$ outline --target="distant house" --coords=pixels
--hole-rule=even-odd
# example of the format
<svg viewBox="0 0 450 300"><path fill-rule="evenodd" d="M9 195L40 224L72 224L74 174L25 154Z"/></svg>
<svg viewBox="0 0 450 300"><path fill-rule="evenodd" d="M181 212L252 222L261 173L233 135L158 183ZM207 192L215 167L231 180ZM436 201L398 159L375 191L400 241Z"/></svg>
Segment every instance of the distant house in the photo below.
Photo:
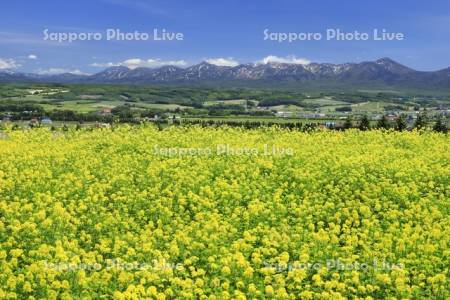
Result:
<svg viewBox="0 0 450 300"><path fill-rule="evenodd" d="M102 108L102 110L100 112L101 115L110 115L112 113L112 109L110 108Z"/></svg>
<svg viewBox="0 0 450 300"><path fill-rule="evenodd" d="M111 124L107 123L100 123L96 122L95 127L98 128L110 128L111 126Z"/></svg>
<svg viewBox="0 0 450 300"><path fill-rule="evenodd" d="M292 112L288 111L289 112L283 111L277 111L276 114L279 117L287 118L292 116Z"/></svg>
<svg viewBox="0 0 450 300"><path fill-rule="evenodd" d="M162 120L158 115L154 115L154 117L147 117L143 118L144 121L149 122L157 122L158 120Z"/></svg>
<svg viewBox="0 0 450 300"><path fill-rule="evenodd" d="M396 120L398 116L395 114L389 114L388 113L387 118L389 121L394 121Z"/></svg>
<svg viewBox="0 0 450 300"><path fill-rule="evenodd" d="M326 114L322 113L317 113L319 114L315 114L316 119L317 118L321 118L326 116Z"/></svg>
<svg viewBox="0 0 450 300"><path fill-rule="evenodd" d="M41 123L45 125L51 125L53 123L51 119L49 118L45 118L41 120Z"/></svg>
<svg viewBox="0 0 450 300"><path fill-rule="evenodd" d="M38 119L34 118L30 120L29 125L30 126L35 126L39 124L39 123Z"/></svg>

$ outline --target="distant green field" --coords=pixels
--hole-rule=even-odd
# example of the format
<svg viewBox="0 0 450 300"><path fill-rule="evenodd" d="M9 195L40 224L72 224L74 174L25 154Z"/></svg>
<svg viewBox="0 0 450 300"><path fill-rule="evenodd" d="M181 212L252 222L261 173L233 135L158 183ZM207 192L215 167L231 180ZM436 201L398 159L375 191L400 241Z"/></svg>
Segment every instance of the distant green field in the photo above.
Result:
<svg viewBox="0 0 450 300"><path fill-rule="evenodd" d="M348 105L332 105L328 106L323 106L317 109L321 113L334 113L336 112L336 108L347 106L350 106Z"/></svg>
<svg viewBox="0 0 450 300"><path fill-rule="evenodd" d="M84 100L72 100L74 101L54 102L51 104L42 104L45 110L51 111L55 109L64 110L71 110L79 112L92 112L101 110L103 108L113 108L122 104L124 102L118 101L106 101Z"/></svg>
<svg viewBox="0 0 450 300"><path fill-rule="evenodd" d="M302 111L305 109L301 107L296 105L278 105L276 106L269 106L268 109L271 110L281 111L288 112L295 112Z"/></svg>
<svg viewBox="0 0 450 300"><path fill-rule="evenodd" d="M39 104L47 111L51 111L55 109L62 110L71 110L84 113L99 111L104 108L115 108L115 107L127 104L135 108L167 110L172 111L178 109L186 109L192 107L175 104L161 104L157 103L135 102L127 102L125 100L98 100L87 97L81 97L82 99L63 101L45 98L40 95L24 95L26 96L13 98L18 101L48 102Z"/></svg>
<svg viewBox="0 0 450 300"><path fill-rule="evenodd" d="M231 116L229 117L215 117L193 118L183 118L183 120L201 120L206 121L210 120L215 121L224 121L247 122L245 121L254 122L265 122L286 123L314 123L321 122L319 123L326 122L343 122L343 120L323 119L313 119L301 118L303 119L295 118L289 118L267 117L249 117Z"/></svg>
<svg viewBox="0 0 450 300"><path fill-rule="evenodd" d="M362 112L366 111L369 112L384 111L384 107L388 105L394 105L393 103L383 102L366 102L362 103L354 104L351 105L352 111L357 112Z"/></svg>
<svg viewBox="0 0 450 300"><path fill-rule="evenodd" d="M401 94L401 92L399 91L394 90L390 90L374 89L375 90L367 89L360 89L362 90L358 90L358 92L365 93L373 94L382 93L397 94Z"/></svg>
<svg viewBox="0 0 450 300"><path fill-rule="evenodd" d="M12 99L23 101L48 101L46 100L51 101L53 100L49 99L43 99L45 98L41 95L33 95L29 94L31 95L25 95L21 97L16 97Z"/></svg>
<svg viewBox="0 0 450 300"><path fill-rule="evenodd" d="M324 97L326 98L312 98L303 100L302 102L306 104L316 104L322 106L331 106L348 105L349 103L343 101L333 100L333 99L329 97Z"/></svg>
<svg viewBox="0 0 450 300"><path fill-rule="evenodd" d="M188 106L184 106L176 104L167 104L149 103L144 103L140 102L135 104L137 106L135 107L154 109L169 110L184 109L191 108Z"/></svg>
<svg viewBox="0 0 450 300"><path fill-rule="evenodd" d="M229 100L207 101L204 102L204 106L207 107L217 105L245 105L247 100L241 99L237 99L233 100ZM257 101L253 101L256 102L257 104Z"/></svg>
<svg viewBox="0 0 450 300"><path fill-rule="evenodd" d="M263 89L189 87L106 85L54 85L28 84L20 85L0 84L0 118L9 117L16 120L47 116L55 120L97 120L101 122L113 116L96 113L105 108L116 108L112 113L114 118L128 119L132 117L136 119L150 117L156 114L163 118L176 115L188 118L201 118L213 120L253 121L270 122L319 122L337 120L351 116L357 119L366 113L370 118L386 113L385 107L389 105L401 113L410 113L410 107L415 107L435 118L442 115L450 100L447 96L397 94L392 91L370 89L358 92L335 92L317 90L313 93L305 93L304 91ZM352 107L352 112L335 111L343 107ZM244 107L249 104L245 112Z"/></svg>

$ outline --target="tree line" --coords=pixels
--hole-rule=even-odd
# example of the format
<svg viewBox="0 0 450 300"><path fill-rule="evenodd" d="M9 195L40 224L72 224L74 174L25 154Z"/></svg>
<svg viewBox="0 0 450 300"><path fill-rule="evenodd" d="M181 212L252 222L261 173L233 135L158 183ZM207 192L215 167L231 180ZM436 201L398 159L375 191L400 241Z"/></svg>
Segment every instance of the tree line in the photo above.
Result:
<svg viewBox="0 0 450 300"><path fill-rule="evenodd" d="M318 122L308 122L304 123L298 122L289 122L255 121L245 120L247 121L227 120L207 120L197 119L191 120L187 119L181 120L173 120L173 125L198 125L206 127L209 126L226 126L235 127L254 128L266 126L277 126L282 128L295 129L307 131L318 128L323 127L333 130L346 130L354 128L364 131L375 129L383 129L387 130L392 129L398 131L403 131L411 129L424 129L430 127L437 132L448 133L448 127L444 118L439 118L433 123L424 115L419 115L410 128L404 115L397 117L393 122L389 121L387 117L383 116L373 125L372 125L368 116L364 115L358 120L354 120L349 116L342 125L329 124Z"/></svg>

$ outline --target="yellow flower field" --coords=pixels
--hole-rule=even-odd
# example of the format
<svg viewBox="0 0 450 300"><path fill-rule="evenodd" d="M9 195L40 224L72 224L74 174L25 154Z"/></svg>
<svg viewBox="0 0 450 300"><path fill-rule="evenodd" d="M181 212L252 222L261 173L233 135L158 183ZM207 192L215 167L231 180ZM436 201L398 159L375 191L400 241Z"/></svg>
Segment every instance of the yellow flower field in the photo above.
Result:
<svg viewBox="0 0 450 300"><path fill-rule="evenodd" d="M234 128L171 127L161 131L151 126L122 126L109 129L54 132L45 129L3 132L0 138L0 299L348 299L448 299L450 295L449 277L450 253L450 140L448 136L431 132L327 131L308 133L271 128L249 130Z"/></svg>

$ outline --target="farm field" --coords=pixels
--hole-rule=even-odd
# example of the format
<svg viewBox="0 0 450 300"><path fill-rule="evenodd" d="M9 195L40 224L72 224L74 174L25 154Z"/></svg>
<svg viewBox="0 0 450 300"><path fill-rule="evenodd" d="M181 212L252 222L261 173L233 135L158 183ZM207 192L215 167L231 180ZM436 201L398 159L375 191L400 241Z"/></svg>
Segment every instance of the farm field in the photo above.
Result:
<svg viewBox="0 0 450 300"><path fill-rule="evenodd" d="M322 131L307 133L270 127L248 130L237 128L168 127L162 131L151 125L134 127L122 124L111 129L54 131L44 128L0 132L0 299L143 299L446 299L450 297L449 275L450 211L450 141L448 135L430 132L357 131Z"/></svg>
<svg viewBox="0 0 450 300"><path fill-rule="evenodd" d="M121 105L123 103L119 101L107 101L85 100L77 100L73 101L69 101L59 102L57 105L58 109L62 109L76 111L84 113L91 112L95 112L100 110L103 108L113 108ZM182 109L187 107L174 104L164 104L142 103L138 103L132 106L136 108L147 109L152 109L152 108L164 110L174 110L178 108ZM50 110L55 108L55 104L42 104L42 108Z"/></svg>
<svg viewBox="0 0 450 300"><path fill-rule="evenodd" d="M294 105L278 105L274 106L270 106L266 109L278 111L291 112L296 112L305 110L301 107Z"/></svg>
<svg viewBox="0 0 450 300"><path fill-rule="evenodd" d="M438 120L446 124L449 122L448 96L438 95L420 95L414 96L407 93L398 94L366 91L328 92L302 92L298 90L278 90L251 88L212 88L157 86L97 85L12 84L0 84L0 121L24 121L49 119L56 122L61 121L110 123L115 122L136 122L145 121L150 118L162 120L183 119L222 120L258 122L263 121L279 123L314 123L326 126L325 122L331 122L341 127L347 118L351 119L355 127L365 115L374 126L383 116L391 121L401 118L406 119L408 128L412 128L419 115L426 119L431 128Z"/></svg>
<svg viewBox="0 0 450 300"><path fill-rule="evenodd" d="M332 98L328 97L324 98L320 98L316 99L312 98L311 99L303 100L304 103L309 104L316 104L326 106L330 106L334 105L335 106L344 105L348 105L348 103L346 102L334 100Z"/></svg>
<svg viewBox="0 0 450 300"><path fill-rule="evenodd" d="M209 121L207 120L216 121L224 121L245 122L264 122L285 123L294 123L299 122L297 123L305 122L305 119L291 118L286 118L264 117L258 117L238 116L227 116L223 117L208 117L198 118L192 117L188 118L184 118L182 119L189 120L198 120Z"/></svg>
<svg viewBox="0 0 450 300"><path fill-rule="evenodd" d="M245 105L245 104L247 100L241 99L238 99L234 100L228 100L210 101L205 101L204 104L207 108L207 106L212 106L220 104L223 105ZM254 101L252 102L256 102L256 103L258 102Z"/></svg>

